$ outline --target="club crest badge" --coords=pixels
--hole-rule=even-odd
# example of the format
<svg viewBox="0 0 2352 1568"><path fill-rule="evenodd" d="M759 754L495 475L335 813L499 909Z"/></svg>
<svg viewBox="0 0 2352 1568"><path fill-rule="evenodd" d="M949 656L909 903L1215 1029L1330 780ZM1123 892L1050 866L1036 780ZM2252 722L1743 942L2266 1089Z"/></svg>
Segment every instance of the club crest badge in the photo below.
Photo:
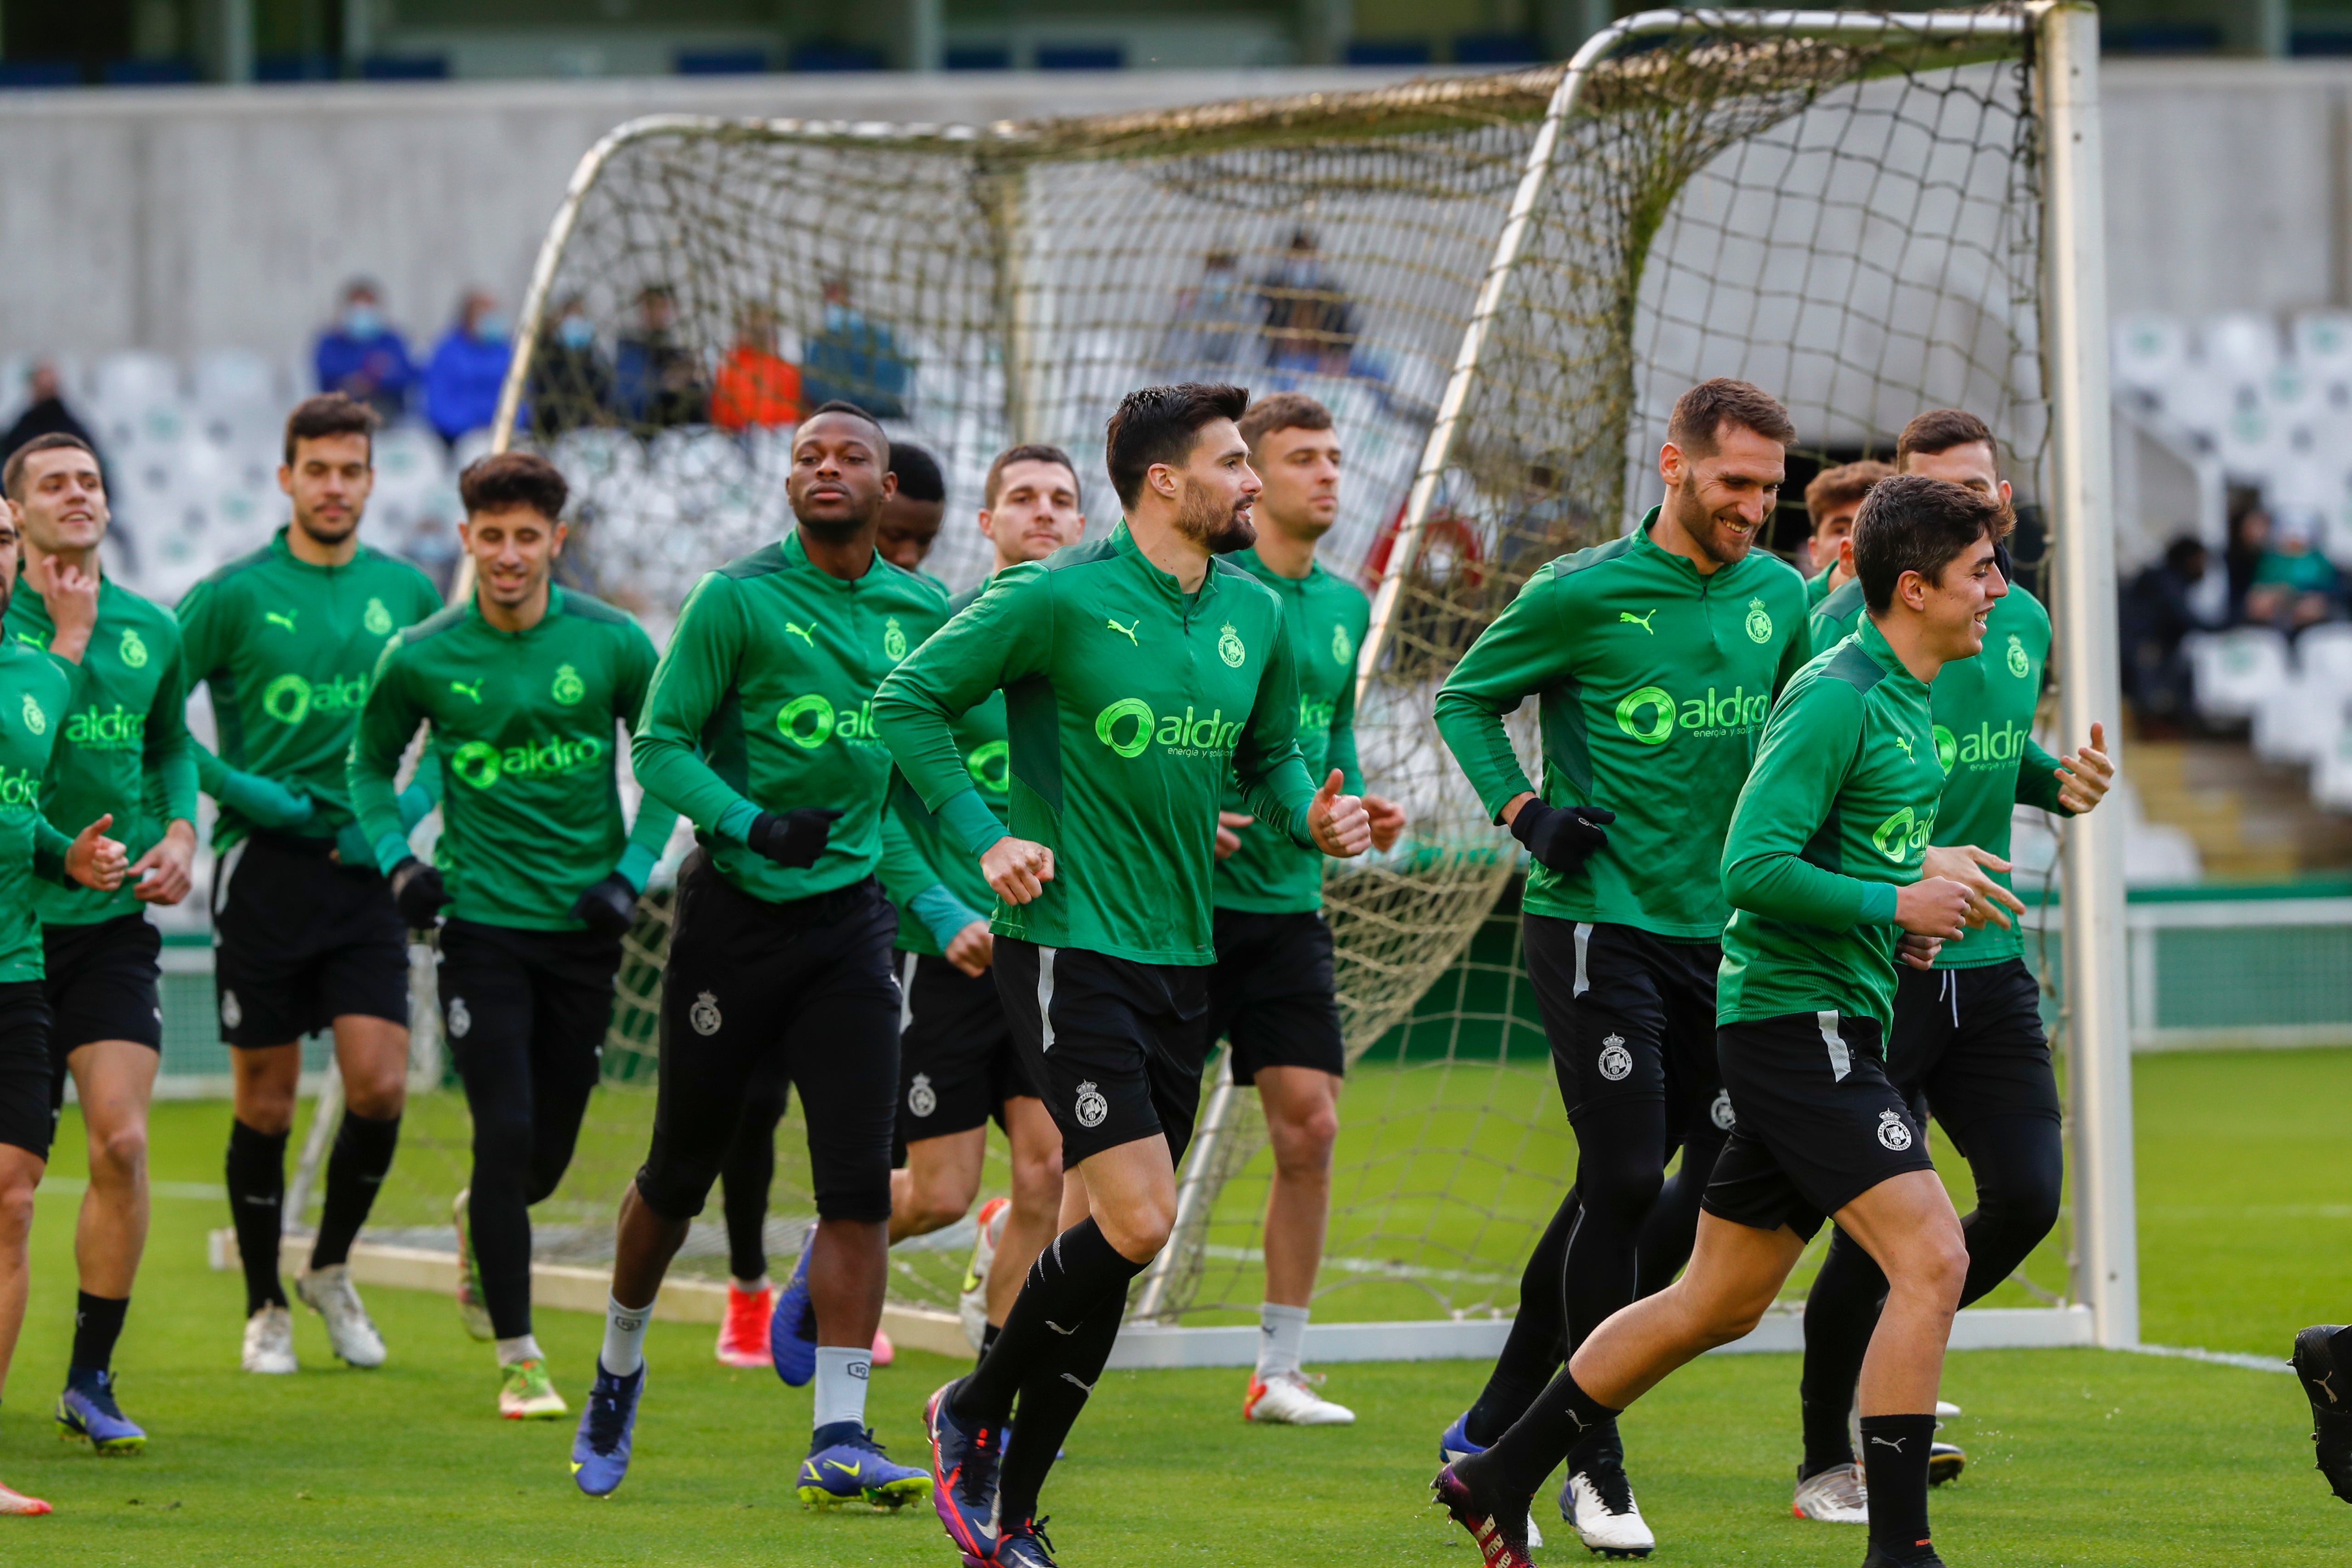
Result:
<svg viewBox="0 0 2352 1568"><path fill-rule="evenodd" d="M1081 1126L1089 1129L1100 1126L1108 1116L1108 1109L1107 1099L1092 1080L1082 1080L1077 1087L1075 1108L1076 1116Z"/></svg>
<svg viewBox="0 0 2352 1568"><path fill-rule="evenodd" d="M1759 596L1751 599L1744 623L1747 634L1756 644L1769 643L1773 632L1774 625L1763 600Z"/></svg>
<svg viewBox="0 0 2352 1568"><path fill-rule="evenodd" d="M919 1073L913 1077L908 1098L909 1110L916 1118L929 1118L937 1110L937 1097L927 1074Z"/></svg>
<svg viewBox="0 0 2352 1568"><path fill-rule="evenodd" d="M1882 1145L1891 1151L1899 1152L1909 1150L1913 1142L1913 1131L1897 1110L1889 1110L1880 1112L1877 1137Z"/></svg>
<svg viewBox="0 0 2352 1568"><path fill-rule="evenodd" d="M1629 1076L1633 1068L1633 1059L1622 1037L1612 1033L1604 1038L1597 1061L1598 1069L1603 1078L1612 1082L1622 1081Z"/></svg>
<svg viewBox="0 0 2352 1568"><path fill-rule="evenodd" d="M1728 1132L1736 1128L1736 1116L1727 1089L1719 1089L1710 1110L1710 1121L1719 1131Z"/></svg>
<svg viewBox="0 0 2352 1568"><path fill-rule="evenodd" d="M226 988L222 993L219 1004L219 1016L222 1026L226 1028L234 1030L240 1026L243 1017L241 1005L234 990Z"/></svg>
<svg viewBox="0 0 2352 1568"><path fill-rule="evenodd" d="M551 686L551 696L556 702L568 706L575 704L582 700L585 694L584 681L572 664L564 663L559 667Z"/></svg>
<svg viewBox="0 0 2352 1568"><path fill-rule="evenodd" d="M2018 679L2026 679L2031 673L2031 660L2019 636L2013 633L2009 636L2006 660L2010 672Z"/></svg>
<svg viewBox="0 0 2352 1568"><path fill-rule="evenodd" d="M907 637L899 620L894 616L886 620L883 642L883 650L887 658L895 661L904 658L908 651Z"/></svg>
<svg viewBox="0 0 2352 1568"><path fill-rule="evenodd" d="M1331 645L1331 652L1335 662L1345 665L1352 658L1355 648L1345 625L1335 625Z"/></svg>
<svg viewBox="0 0 2352 1568"><path fill-rule="evenodd" d="M149 661L149 653L146 646L134 628L125 628L119 644L119 654L123 664L133 668L143 668Z"/></svg>
<svg viewBox="0 0 2352 1568"><path fill-rule="evenodd" d="M394 627L391 613L379 597L371 597L363 613L363 625L370 634L377 636L388 635Z"/></svg>
<svg viewBox="0 0 2352 1568"><path fill-rule="evenodd" d="M47 716L33 694L28 691L23 697L21 711L25 726L32 734L38 735L45 733L47 727Z"/></svg>
<svg viewBox="0 0 2352 1568"><path fill-rule="evenodd" d="M454 1039L462 1039L469 1033L471 1022L469 1011L463 997L452 997L447 1007L447 1021L449 1036Z"/></svg>
<svg viewBox="0 0 2352 1568"><path fill-rule="evenodd" d="M1217 650L1222 660L1230 668L1239 668L1246 659L1246 651L1241 637L1231 623L1225 623L1221 630L1217 645Z"/></svg>
<svg viewBox="0 0 2352 1568"><path fill-rule="evenodd" d="M698 994L689 1010L688 1022L698 1034L706 1037L713 1036L721 1027L722 1016L714 994L707 990Z"/></svg>

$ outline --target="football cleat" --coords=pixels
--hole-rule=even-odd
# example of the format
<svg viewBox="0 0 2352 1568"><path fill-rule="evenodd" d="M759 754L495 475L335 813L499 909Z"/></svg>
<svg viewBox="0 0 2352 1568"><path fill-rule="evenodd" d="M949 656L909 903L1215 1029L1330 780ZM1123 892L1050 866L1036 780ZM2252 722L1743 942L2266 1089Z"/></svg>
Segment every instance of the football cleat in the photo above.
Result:
<svg viewBox="0 0 2352 1568"><path fill-rule="evenodd" d="M771 1360L776 1373L788 1386L803 1386L813 1380L815 1369L816 1321L806 1277L817 1226L812 1223L804 1233L799 1257L785 1288L779 1293L768 1326L768 1340Z"/></svg>
<svg viewBox="0 0 2352 1568"><path fill-rule="evenodd" d="M934 1392L927 1405L925 1415L929 1442L933 1506L952 1543L966 1554L967 1562L992 1563L998 1535L999 1469L1003 1455L1003 1430L967 1422L954 1415L950 1400L963 1379L954 1380Z"/></svg>
<svg viewBox="0 0 2352 1568"><path fill-rule="evenodd" d="M114 1396L115 1381L110 1372L72 1368L54 1413L62 1439L89 1441L99 1455L111 1457L136 1455L143 1449L147 1435L122 1413Z"/></svg>
<svg viewBox="0 0 2352 1568"><path fill-rule="evenodd" d="M1928 1478L1930 1486L1940 1486L1957 1479L1966 1468L1967 1457L1960 1446L1941 1442L1932 1442L1929 1453Z"/></svg>
<svg viewBox="0 0 2352 1568"><path fill-rule="evenodd" d="M1484 1451L1482 1447L1472 1442L1466 1436L1466 1422L1468 1414L1465 1410L1441 1436L1440 1449L1442 1463L1451 1465ZM1539 1527L1530 1513L1526 1528L1528 1550L1540 1549L1544 1543Z"/></svg>
<svg viewBox="0 0 2352 1568"><path fill-rule="evenodd" d="M874 1367L886 1367L895 1360L895 1346L885 1330L877 1326L870 1351L870 1364Z"/></svg>
<svg viewBox="0 0 2352 1568"><path fill-rule="evenodd" d="M934 1481L927 1471L892 1463L868 1429L860 1429L852 1423L841 1423L817 1433L798 1473L798 1495L805 1507L819 1508L862 1501L892 1511L929 1496Z"/></svg>
<svg viewBox="0 0 2352 1568"><path fill-rule="evenodd" d="M1863 1568L1946 1568L1943 1561L1925 1541L1917 1544L1927 1549L1927 1556L1915 1558L1907 1557L1898 1561L1883 1551L1874 1543L1867 1552Z"/></svg>
<svg viewBox="0 0 2352 1568"><path fill-rule="evenodd" d="M1656 1540L1641 1515L1622 1466L1612 1462L1570 1472L1559 1498L1562 1514L1590 1551L1608 1558L1645 1558L1654 1551Z"/></svg>
<svg viewBox="0 0 2352 1568"><path fill-rule="evenodd" d="M774 1306L775 1292L767 1287L756 1291L743 1291L730 1281L727 1289L726 1309L717 1341L716 1356L720 1363L739 1367L770 1367L773 1362L765 1342Z"/></svg>
<svg viewBox="0 0 2352 1568"><path fill-rule="evenodd" d="M496 1338L488 1306L470 1233L469 1188L459 1191L453 1202L453 1217L457 1245L457 1309L462 1323L470 1337L478 1342L489 1342Z"/></svg>
<svg viewBox="0 0 2352 1568"><path fill-rule="evenodd" d="M959 1317L965 1335L975 1353L980 1350L987 1324L986 1286L1011 1207L1009 1197L998 1196L984 1201L977 1215L975 1242L970 1262L961 1283L958 1302Z"/></svg>
<svg viewBox="0 0 2352 1568"><path fill-rule="evenodd" d="M347 1265L336 1265L309 1271L296 1281L296 1293L300 1300L321 1316L329 1333L332 1352L352 1367L370 1370L384 1364L387 1348L365 1310L350 1278Z"/></svg>
<svg viewBox="0 0 2352 1568"><path fill-rule="evenodd" d="M244 1332L240 1366L246 1373L268 1374L294 1374L299 1369L292 1339L290 1312L286 1306L271 1304L251 1314Z"/></svg>
<svg viewBox="0 0 2352 1568"><path fill-rule="evenodd" d="M1868 1524L1867 1487L1858 1463L1832 1466L1796 1483L1791 1510L1792 1517L1828 1522Z"/></svg>
<svg viewBox="0 0 2352 1568"><path fill-rule="evenodd" d="M1051 1544L1043 1529L1047 1520L1034 1520L1006 1527L1000 1538L995 1555L988 1561L988 1568L1056 1568L1050 1556Z"/></svg>
<svg viewBox="0 0 2352 1568"><path fill-rule="evenodd" d="M499 1397L499 1411L501 1417L511 1420L554 1419L569 1414L569 1405L554 1388L542 1359L531 1358L509 1363L501 1369L502 1384Z"/></svg>
<svg viewBox="0 0 2352 1568"><path fill-rule="evenodd" d="M1939 1422L1958 1417L1963 1414L1961 1407L1949 1402L1939 1399L1936 1403L1935 1415Z"/></svg>
<svg viewBox="0 0 2352 1568"><path fill-rule="evenodd" d="M46 1501L18 1492L0 1483L0 1516L28 1516L47 1514L52 1511L51 1505Z"/></svg>
<svg viewBox="0 0 2352 1568"><path fill-rule="evenodd" d="M1481 1552L1485 1568L1533 1568L1526 1531L1527 1510L1521 1506L1507 1506L1500 1509L1481 1497L1453 1464L1448 1464L1432 1483L1433 1500L1469 1532Z"/></svg>
<svg viewBox="0 0 2352 1568"><path fill-rule="evenodd" d="M1312 1387L1322 1381L1321 1375L1295 1371L1276 1373L1270 1381L1253 1376L1244 1400L1244 1419L1263 1423L1307 1426L1350 1425L1356 1418L1351 1409L1323 1398Z"/></svg>
<svg viewBox="0 0 2352 1568"><path fill-rule="evenodd" d="M2316 1464L2336 1497L2352 1503L2352 1370L2338 1363L2336 1341L2347 1331L2336 1326L2313 1326L2297 1333L2291 1360L2313 1408Z"/></svg>
<svg viewBox="0 0 2352 1568"><path fill-rule="evenodd" d="M604 1370L600 1358L587 1405L582 1415L571 1453L571 1467L576 1484L584 1494L600 1498L613 1493L625 1479L631 1458L634 1424L646 1379L647 1368L642 1365L629 1377L617 1377Z"/></svg>

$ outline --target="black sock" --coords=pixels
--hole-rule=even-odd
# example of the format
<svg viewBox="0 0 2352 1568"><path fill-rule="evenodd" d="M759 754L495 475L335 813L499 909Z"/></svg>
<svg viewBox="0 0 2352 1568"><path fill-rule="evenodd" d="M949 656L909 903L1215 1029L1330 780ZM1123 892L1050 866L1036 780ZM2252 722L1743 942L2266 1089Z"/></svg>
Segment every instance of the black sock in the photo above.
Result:
<svg viewBox="0 0 2352 1568"><path fill-rule="evenodd" d="M1869 1540L1874 1552L1900 1564L1930 1554L1927 1500L1929 1454L1937 1418L1931 1414L1863 1415L1860 1425L1864 1478L1869 1492Z"/></svg>
<svg viewBox="0 0 2352 1568"><path fill-rule="evenodd" d="M1106 1299L1119 1294L1146 1266L1129 1261L1108 1243L1091 1216L1058 1236L1033 1264L998 1338L973 1373L961 1383L952 1406L959 1418L999 1425L1009 1415L1015 1397L1029 1373L1058 1352L1050 1348L1076 1334L1090 1312Z"/></svg>
<svg viewBox="0 0 2352 1568"><path fill-rule="evenodd" d="M1580 1213L1578 1192L1572 1185L1531 1253L1523 1272L1518 1310L1488 1381L1465 1417L1464 1434L1474 1445L1489 1446L1527 1410L1566 1358L1566 1323L1562 1280L1567 1241Z"/></svg>
<svg viewBox="0 0 2352 1568"><path fill-rule="evenodd" d="M77 1371L109 1372L111 1354L124 1323L130 1298L111 1299L96 1296L79 1291L71 1365Z"/></svg>
<svg viewBox="0 0 2352 1568"><path fill-rule="evenodd" d="M980 1361L984 1361L1002 1331L1001 1325L992 1324L984 1324L981 1343L975 1363L975 1371Z"/></svg>
<svg viewBox="0 0 2352 1568"><path fill-rule="evenodd" d="M1123 1317L1128 1295L1124 1287L1097 1304L1076 1333L1053 1347L1022 1383L1018 1397L1016 1440L1004 1451L1000 1481L1001 1518L1010 1521L1026 1521L1037 1518L1038 1498L1044 1480L1107 1363Z"/></svg>
<svg viewBox="0 0 2352 1568"><path fill-rule="evenodd" d="M391 1167L397 1145L401 1118L373 1120L346 1110L327 1163L327 1175L320 1229L310 1264L313 1269L343 1264Z"/></svg>
<svg viewBox="0 0 2352 1568"><path fill-rule="evenodd" d="M289 1304L279 1276L288 1133L266 1134L233 1118L226 1163L226 1181L247 1289L248 1317L266 1307Z"/></svg>
<svg viewBox="0 0 2352 1568"><path fill-rule="evenodd" d="M1484 1453L1456 1466L1457 1471L1508 1503L1529 1497L1586 1434L1613 1420L1620 1412L1599 1403L1578 1385L1570 1370L1564 1366L1525 1414Z"/></svg>
<svg viewBox="0 0 2352 1568"><path fill-rule="evenodd" d="M1624 1468L1624 1452L1622 1436L1616 1420L1612 1417L1588 1427L1572 1447L1568 1457L1568 1467L1572 1473Z"/></svg>
<svg viewBox="0 0 2352 1568"><path fill-rule="evenodd" d="M1807 1298L1803 1316L1804 1349L1800 1391L1804 1450L1799 1474L1801 1479L1856 1460L1849 1426L1858 1377L1888 1289L1885 1274L1864 1248L1841 1230L1833 1232L1826 1257Z"/></svg>

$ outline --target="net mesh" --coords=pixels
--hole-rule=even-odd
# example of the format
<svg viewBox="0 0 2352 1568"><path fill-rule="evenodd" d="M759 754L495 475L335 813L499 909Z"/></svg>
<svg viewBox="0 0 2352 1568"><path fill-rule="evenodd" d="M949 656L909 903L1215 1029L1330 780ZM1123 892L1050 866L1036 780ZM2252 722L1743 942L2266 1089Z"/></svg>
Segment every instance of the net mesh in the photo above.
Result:
<svg viewBox="0 0 2352 1568"><path fill-rule="evenodd" d="M1412 825L1394 852L1332 868L1327 887L1350 1069L1318 1313L1366 1320L1507 1312L1524 1258L1574 1163L1504 900L1517 867L1434 734L1431 698L1458 655L1542 562L1619 533L1658 496L1654 458L1675 395L1709 374L1750 378L1787 401L1801 430L1791 495L1812 463L1891 454L1895 432L1922 407L1967 405L2001 436L2024 509L2042 484L2044 402L2037 351L2040 195L2029 67L2000 6L1974 34L1930 38L1886 21L1836 37L1696 28L1650 38L1594 67L1544 166L1519 249L1421 507L1412 505L1455 363L1563 68L1417 83L1381 91L971 129L656 120L615 133L571 214L530 321L520 439L549 453L577 489L572 563L582 586L639 614L658 640L698 574L783 532L791 408L846 396L940 459L950 520L926 567L960 588L986 572L985 542L970 522L989 458L1014 440L1053 440L1076 458L1093 537L1118 516L1101 466L1103 420L1129 388L1185 378L1307 392L1330 406L1347 454L1342 512L1321 558L1370 590L1394 566L1400 585L1360 700L1358 731L1368 786L1403 804ZM1196 1322L1255 1309L1268 1162L1255 1095L1213 1089L1185 1180L1184 1220L1141 1310ZM608 1256L612 1209L645 1150L666 898L649 896L619 987L604 1077L570 1177L538 1215L543 1257ZM441 1224L466 1163L462 1100L428 1095L378 1213L384 1226ZM931 1306L951 1299L967 1228L896 1248L893 1293ZM788 1247L812 1205L795 1108L781 1130L772 1233ZM715 1271L725 1249L699 1225L680 1265ZM992 1189L1006 1178L992 1132ZM1531 711L1516 737L1532 760Z"/></svg>

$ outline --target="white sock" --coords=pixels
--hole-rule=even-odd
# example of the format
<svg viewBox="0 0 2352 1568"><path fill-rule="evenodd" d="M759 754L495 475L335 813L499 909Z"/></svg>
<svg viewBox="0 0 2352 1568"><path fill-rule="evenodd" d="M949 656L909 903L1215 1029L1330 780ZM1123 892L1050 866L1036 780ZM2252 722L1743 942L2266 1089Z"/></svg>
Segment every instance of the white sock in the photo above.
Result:
<svg viewBox="0 0 2352 1568"><path fill-rule="evenodd" d="M607 1321L599 1361L604 1370L622 1378L635 1373L644 1364L643 1343L653 1313L653 1303L634 1309L625 1307L615 1300L608 1299Z"/></svg>
<svg viewBox="0 0 2352 1568"><path fill-rule="evenodd" d="M813 1428L819 1429L839 1422L850 1422L864 1429L871 1357L871 1347L819 1346L816 1351Z"/></svg>
<svg viewBox="0 0 2352 1568"><path fill-rule="evenodd" d="M524 1361L543 1359L543 1354L533 1334L527 1333L518 1337L497 1340L496 1346L499 1364L502 1367Z"/></svg>
<svg viewBox="0 0 2352 1568"><path fill-rule="evenodd" d="M755 1295L771 1290L772 1285L769 1276L763 1274L754 1282L730 1277L730 1283L731 1289L740 1293Z"/></svg>
<svg viewBox="0 0 2352 1568"><path fill-rule="evenodd" d="M1300 1372L1304 1333L1311 1314L1308 1309L1265 1302L1261 1306L1261 1337L1256 1375L1262 1381L1280 1373Z"/></svg>

